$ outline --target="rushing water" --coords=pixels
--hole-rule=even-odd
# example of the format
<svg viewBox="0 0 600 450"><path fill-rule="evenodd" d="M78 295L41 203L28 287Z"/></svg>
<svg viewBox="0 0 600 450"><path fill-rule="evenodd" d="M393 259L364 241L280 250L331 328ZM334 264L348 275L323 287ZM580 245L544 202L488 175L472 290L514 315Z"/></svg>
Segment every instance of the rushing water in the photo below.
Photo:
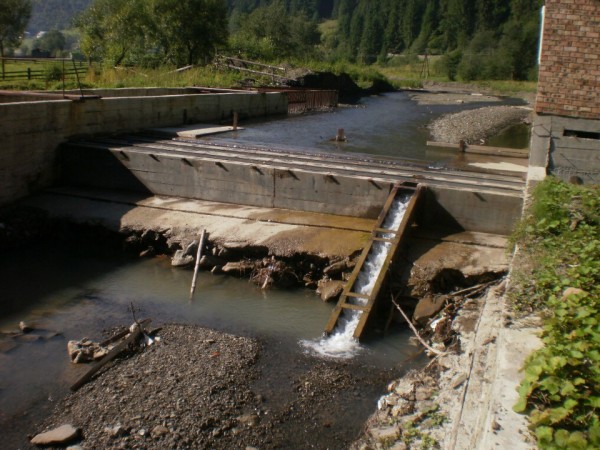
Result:
<svg viewBox="0 0 600 450"><path fill-rule="evenodd" d="M350 358L356 356L364 347L352 336L363 313L359 311L348 310L343 312L334 331L331 335L315 341L304 340L300 343L306 348L323 356L337 358ZM361 294L370 295L378 278L391 246L390 242L375 241L358 276L353 290ZM404 216L408 203L409 198L397 198L393 203L383 224L383 228L389 230L397 230ZM353 302L364 307L368 299L354 298ZM393 238L391 234L382 234L382 238Z"/></svg>

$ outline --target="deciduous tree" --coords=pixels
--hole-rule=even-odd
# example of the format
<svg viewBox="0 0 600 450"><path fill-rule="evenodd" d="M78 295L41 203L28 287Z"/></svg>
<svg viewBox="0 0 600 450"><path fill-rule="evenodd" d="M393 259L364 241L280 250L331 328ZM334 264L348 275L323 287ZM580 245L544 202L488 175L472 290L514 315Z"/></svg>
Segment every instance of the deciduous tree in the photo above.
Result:
<svg viewBox="0 0 600 450"><path fill-rule="evenodd" d="M20 42L28 22L31 15L31 4L30 0L0 0L0 55L3 59L7 50L12 47L17 46ZM5 70L4 61L2 59L2 76L4 77Z"/></svg>

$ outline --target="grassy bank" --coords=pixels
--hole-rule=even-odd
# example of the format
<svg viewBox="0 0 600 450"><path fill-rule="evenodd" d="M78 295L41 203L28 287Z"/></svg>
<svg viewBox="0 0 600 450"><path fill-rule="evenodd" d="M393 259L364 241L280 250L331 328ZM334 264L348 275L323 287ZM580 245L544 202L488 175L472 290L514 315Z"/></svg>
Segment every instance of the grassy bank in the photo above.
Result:
<svg viewBox="0 0 600 450"><path fill-rule="evenodd" d="M516 412L527 413L541 449L577 449L600 448L600 234L600 186L578 186L564 183L550 177L535 188L532 205L512 238L520 249L518 264L513 274L514 286L509 297L515 312L539 312L544 318L542 339L544 346L529 357L524 368L524 379L519 389L520 400L515 407Z"/></svg>

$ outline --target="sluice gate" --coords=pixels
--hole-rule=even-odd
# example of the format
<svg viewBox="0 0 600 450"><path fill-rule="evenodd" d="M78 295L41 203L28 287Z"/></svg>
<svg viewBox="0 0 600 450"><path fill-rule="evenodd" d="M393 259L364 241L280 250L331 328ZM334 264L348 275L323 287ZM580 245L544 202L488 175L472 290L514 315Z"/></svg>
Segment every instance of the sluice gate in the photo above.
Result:
<svg viewBox="0 0 600 450"><path fill-rule="evenodd" d="M346 320L345 326L355 327L352 334L355 339L360 339L365 332L366 326L376 311L381 297L386 293L384 288L389 268L408 233L417 213L417 206L426 187L422 185L412 186L406 184L394 186L388 197L373 229L371 238L365 247L355 267L325 328L325 333L328 335L334 332L344 314L355 316L355 320Z"/></svg>

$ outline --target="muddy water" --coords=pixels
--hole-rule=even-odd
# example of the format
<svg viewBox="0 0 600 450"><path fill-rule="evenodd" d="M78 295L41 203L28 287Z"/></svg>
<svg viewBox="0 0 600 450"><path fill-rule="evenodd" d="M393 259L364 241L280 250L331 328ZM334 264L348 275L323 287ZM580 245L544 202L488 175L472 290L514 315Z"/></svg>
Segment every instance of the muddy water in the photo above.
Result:
<svg viewBox="0 0 600 450"><path fill-rule="evenodd" d="M21 319L36 326L32 335L39 337L35 342L16 341L16 347L0 355L0 430L15 446L20 445L25 434L34 430L22 430L45 415L57 399L68 393L68 386L84 371L82 367L70 364L66 351L67 340L86 337L100 341L104 329L132 323L129 305L133 302L139 317L151 317L157 326L166 322L194 323L219 330L258 338L265 343L264 364L268 368L271 360L279 373L292 377L297 359L306 355L299 340L316 339L320 336L333 306L324 303L310 290L281 291L262 291L244 280L201 272L193 302L188 302L192 271L171 268L169 258L160 258L128 260L121 256L84 254L78 251L48 246L44 248L28 249L12 255L0 254L0 283L2 290L0 330L9 331L17 328ZM419 352L417 348L407 344L408 333L397 331L364 347L356 359L363 365L397 373L414 364ZM370 388L372 399L350 407L359 407L364 417L385 385ZM270 381L272 389L277 390L276 379Z"/></svg>

